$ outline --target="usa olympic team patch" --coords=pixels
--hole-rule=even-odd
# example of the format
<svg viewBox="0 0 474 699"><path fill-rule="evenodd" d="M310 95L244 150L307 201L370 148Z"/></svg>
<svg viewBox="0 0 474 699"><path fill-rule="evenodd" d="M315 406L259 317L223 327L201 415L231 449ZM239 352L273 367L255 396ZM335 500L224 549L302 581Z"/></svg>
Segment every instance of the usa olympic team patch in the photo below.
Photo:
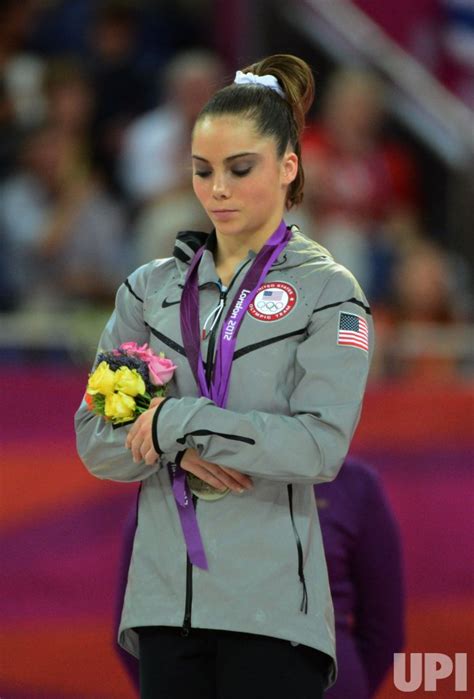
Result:
<svg viewBox="0 0 474 699"><path fill-rule="evenodd" d="M296 290L289 284L285 282L269 282L261 285L252 303L249 305L248 312L251 316L260 321L277 321L289 314L296 304L297 298Z"/></svg>

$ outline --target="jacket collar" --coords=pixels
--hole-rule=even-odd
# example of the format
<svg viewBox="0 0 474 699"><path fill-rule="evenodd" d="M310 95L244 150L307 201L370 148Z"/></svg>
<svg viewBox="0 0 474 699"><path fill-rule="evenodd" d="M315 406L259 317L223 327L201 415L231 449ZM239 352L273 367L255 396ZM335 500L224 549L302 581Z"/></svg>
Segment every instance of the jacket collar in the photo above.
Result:
<svg viewBox="0 0 474 699"><path fill-rule="evenodd" d="M191 260L201 246L205 245L205 250L200 264L199 279L200 285L216 281L216 274L213 257L217 242L215 230L210 233L195 231L183 231L177 234L173 255L184 278ZM306 238L296 226L291 226L292 234L289 243L272 265L272 269L276 268L285 269L296 267L311 260L322 259L332 260L332 256L325 248L314 241ZM254 257L256 253L249 249L249 257Z"/></svg>

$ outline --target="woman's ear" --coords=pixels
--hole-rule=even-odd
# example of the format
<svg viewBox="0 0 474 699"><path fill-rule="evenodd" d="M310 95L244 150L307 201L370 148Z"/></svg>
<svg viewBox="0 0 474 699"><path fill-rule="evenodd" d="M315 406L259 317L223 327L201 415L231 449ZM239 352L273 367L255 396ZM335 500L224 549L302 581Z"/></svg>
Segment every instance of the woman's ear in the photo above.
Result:
<svg viewBox="0 0 474 699"><path fill-rule="evenodd" d="M284 185L288 185L295 180L298 172L298 168L299 164L298 157L295 153L291 151L287 151L283 157L282 162L282 182Z"/></svg>

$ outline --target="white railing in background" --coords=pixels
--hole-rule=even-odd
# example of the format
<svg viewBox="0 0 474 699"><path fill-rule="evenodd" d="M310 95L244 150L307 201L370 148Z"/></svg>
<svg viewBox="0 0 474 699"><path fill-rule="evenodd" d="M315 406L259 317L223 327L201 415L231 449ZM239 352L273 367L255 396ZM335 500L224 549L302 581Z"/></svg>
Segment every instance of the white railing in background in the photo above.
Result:
<svg viewBox="0 0 474 699"><path fill-rule="evenodd" d="M80 308L67 311L59 311L38 309L0 314L0 351L10 350L11 352L38 351L44 353L59 351L63 353L74 363L81 364L93 362L98 342L103 329L110 315L110 311L101 311L85 308Z"/></svg>
<svg viewBox="0 0 474 699"><path fill-rule="evenodd" d="M388 109L417 134L419 138L451 167L462 170L474 162L474 114L462 101L449 91L412 56L393 40L372 20L360 9L347 0L302 0L298 2L282 3L282 9L287 20L303 34L316 42L338 63L354 66L371 66L388 80Z"/></svg>

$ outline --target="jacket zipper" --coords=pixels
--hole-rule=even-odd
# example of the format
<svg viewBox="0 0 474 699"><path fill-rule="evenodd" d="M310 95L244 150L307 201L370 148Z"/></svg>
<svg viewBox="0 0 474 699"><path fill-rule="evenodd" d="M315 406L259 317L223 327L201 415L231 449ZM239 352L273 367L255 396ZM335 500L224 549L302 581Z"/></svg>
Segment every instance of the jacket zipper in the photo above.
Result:
<svg viewBox="0 0 474 699"><path fill-rule="evenodd" d="M206 378L208 385L212 378L215 344L216 335L219 324L217 321L209 334L209 341L206 362ZM223 290L221 282L218 283L218 287L220 291L219 303L223 303L220 315L224 314L223 313L227 297L227 296L239 274L253 259L249 259L241 265L227 287L226 286Z"/></svg>
<svg viewBox="0 0 474 699"><path fill-rule="evenodd" d="M302 544L295 524L293 510L293 484L287 484L289 507L292 525L297 546L298 560L298 575L303 589L302 600L300 610L306 614L308 613L308 597L306 583L304 573L304 565Z"/></svg>
<svg viewBox="0 0 474 699"><path fill-rule="evenodd" d="M215 345L217 328L220 324L216 322L209 335L209 340L207 353L206 360L206 380L208 385L210 384L212 377ZM223 302L221 313L223 312L226 300L227 295L230 287L223 290L221 286L220 291L219 303Z"/></svg>
<svg viewBox="0 0 474 699"><path fill-rule="evenodd" d="M193 582L192 577L193 571L193 567L187 552L186 571L186 587L185 610L184 619L183 621L181 635L185 637L189 636L191 625L192 599L192 586ZM193 494L192 499L193 505L196 511L198 497Z"/></svg>
<svg viewBox="0 0 474 699"><path fill-rule="evenodd" d="M193 567L187 552L186 565L186 586L185 611L181 634L185 637L189 636L191 627L192 601L192 581ZM220 323L216 322L210 333L209 338L208 349L206 357L206 380L209 385L212 375L214 358L215 340L217 329ZM219 283L220 296L218 301L223 303L221 314L223 311L228 292L241 271L251 260L248 260L241 266L232 279L228 287L224 291ZM196 511L198 497L193 494L192 499L193 505Z"/></svg>

